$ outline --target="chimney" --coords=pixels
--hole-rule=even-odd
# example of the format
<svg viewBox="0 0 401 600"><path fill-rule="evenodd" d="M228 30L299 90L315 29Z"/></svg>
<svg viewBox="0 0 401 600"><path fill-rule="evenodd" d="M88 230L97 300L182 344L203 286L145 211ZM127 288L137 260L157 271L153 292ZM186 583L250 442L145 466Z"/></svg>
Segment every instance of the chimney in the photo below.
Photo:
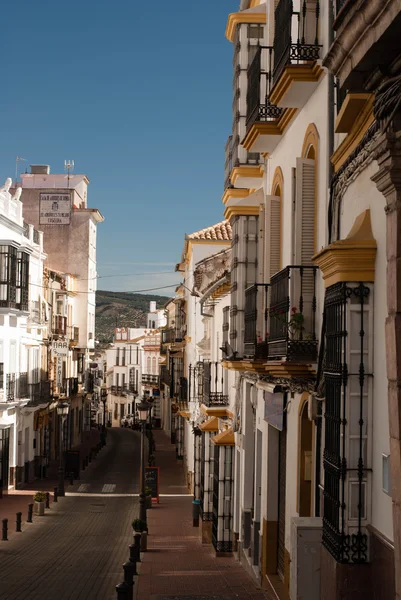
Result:
<svg viewBox="0 0 401 600"><path fill-rule="evenodd" d="M42 165L36 164L38 165L30 165L31 170L31 174L35 174L48 175L50 174L50 166L48 165Z"/></svg>
<svg viewBox="0 0 401 600"><path fill-rule="evenodd" d="M151 314L152 312L156 312L156 305L157 307L156 301L151 301L150 304L150 310Z"/></svg>

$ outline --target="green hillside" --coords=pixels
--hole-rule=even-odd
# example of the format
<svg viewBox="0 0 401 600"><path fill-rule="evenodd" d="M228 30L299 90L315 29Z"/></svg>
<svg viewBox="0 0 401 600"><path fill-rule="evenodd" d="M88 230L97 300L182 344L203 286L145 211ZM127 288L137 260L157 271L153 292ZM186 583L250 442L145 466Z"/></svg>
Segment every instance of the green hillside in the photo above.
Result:
<svg viewBox="0 0 401 600"><path fill-rule="evenodd" d="M151 301L156 301L158 308L162 308L170 297L147 294L140 294L121 292L103 291L99 290L96 294L96 339L103 343L112 341L115 326L116 327L146 327L146 315L149 311L149 306Z"/></svg>

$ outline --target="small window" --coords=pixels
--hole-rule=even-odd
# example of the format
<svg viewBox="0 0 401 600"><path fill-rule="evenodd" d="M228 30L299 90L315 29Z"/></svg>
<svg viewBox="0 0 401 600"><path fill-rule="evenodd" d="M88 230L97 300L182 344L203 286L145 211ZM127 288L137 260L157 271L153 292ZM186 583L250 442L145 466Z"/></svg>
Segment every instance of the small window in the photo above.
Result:
<svg viewBox="0 0 401 600"><path fill-rule="evenodd" d="M249 24L247 30L247 35L248 39L259 39L263 38L263 26L255 24Z"/></svg>
<svg viewBox="0 0 401 600"><path fill-rule="evenodd" d="M392 485L391 481L390 462L390 455L382 454L382 486L383 492L390 496L392 495Z"/></svg>

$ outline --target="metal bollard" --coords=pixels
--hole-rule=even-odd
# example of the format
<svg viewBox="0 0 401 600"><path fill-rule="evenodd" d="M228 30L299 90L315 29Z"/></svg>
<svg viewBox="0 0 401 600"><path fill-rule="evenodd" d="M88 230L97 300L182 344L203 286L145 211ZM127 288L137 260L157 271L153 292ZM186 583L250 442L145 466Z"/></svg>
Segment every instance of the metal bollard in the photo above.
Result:
<svg viewBox="0 0 401 600"><path fill-rule="evenodd" d="M16 532L21 532L22 530L21 531L22 516L22 512L17 512L16 515Z"/></svg>
<svg viewBox="0 0 401 600"><path fill-rule="evenodd" d="M2 541L7 541L8 539L8 519L6 518L2 520Z"/></svg>
<svg viewBox="0 0 401 600"><path fill-rule="evenodd" d="M58 502L58 489L56 486L54 489L54 497L53 502Z"/></svg>
<svg viewBox="0 0 401 600"><path fill-rule="evenodd" d="M32 523L33 507L33 503L28 505L28 516L27 521L28 523Z"/></svg>
<svg viewBox="0 0 401 600"><path fill-rule="evenodd" d="M132 588L134 584L133 577L134 577L133 568L133 563L130 562L132 561L127 561L127 562L123 564L124 576L124 582L126 583Z"/></svg>
<svg viewBox="0 0 401 600"><path fill-rule="evenodd" d="M137 562L137 555L136 548L135 544L131 544L129 547L130 552L129 561L132 563L133 567L133 574L134 576L138 575L137 570L136 564Z"/></svg>
<svg viewBox="0 0 401 600"><path fill-rule="evenodd" d="M136 562L141 562L140 553L141 535L142 534L138 533L134 535L134 544L136 548Z"/></svg>
<svg viewBox="0 0 401 600"><path fill-rule="evenodd" d="M46 492L46 501L45 508L49 509L50 507L50 493L48 492Z"/></svg>
<svg viewBox="0 0 401 600"><path fill-rule="evenodd" d="M70 484L71 485L73 485L74 481L73 476L75 474L71 473L70 474L70 478L69 476Z"/></svg>
<svg viewBox="0 0 401 600"><path fill-rule="evenodd" d="M132 589L129 585L124 582L122 582L116 586L117 598L120 600L131 600L132 596Z"/></svg>

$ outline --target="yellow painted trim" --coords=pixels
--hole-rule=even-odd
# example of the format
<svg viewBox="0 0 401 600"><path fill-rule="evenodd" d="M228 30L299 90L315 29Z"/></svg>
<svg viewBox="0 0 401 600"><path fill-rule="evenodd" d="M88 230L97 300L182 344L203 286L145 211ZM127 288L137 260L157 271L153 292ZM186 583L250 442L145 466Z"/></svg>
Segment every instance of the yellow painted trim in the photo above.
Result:
<svg viewBox="0 0 401 600"><path fill-rule="evenodd" d="M261 1L259 0L250 0L249 4L249 8L253 8L260 5L261 3Z"/></svg>
<svg viewBox="0 0 401 600"><path fill-rule="evenodd" d="M219 430L219 422L217 417L211 417L206 421L199 426L200 430L206 432L214 432Z"/></svg>
<svg viewBox="0 0 401 600"><path fill-rule="evenodd" d="M225 283L220 286L211 294L211 298L215 300L216 300L226 295L230 292L231 287L230 283Z"/></svg>
<svg viewBox="0 0 401 600"><path fill-rule="evenodd" d="M260 211L259 206L230 206L225 209L224 214L224 218L228 220L237 215L244 216L258 216Z"/></svg>
<svg viewBox="0 0 401 600"><path fill-rule="evenodd" d="M235 439L234 434L232 428L230 428L226 430L211 438L212 443L218 446L234 446L235 444Z"/></svg>
<svg viewBox="0 0 401 600"><path fill-rule="evenodd" d="M226 416L231 419L235 418L234 417L234 413L231 411L227 409L226 410Z"/></svg>
<svg viewBox="0 0 401 600"><path fill-rule="evenodd" d="M225 36L230 42L234 42L235 32L236 26L243 23L248 24L266 24L266 12L256 13L247 12L243 11L229 14L226 27Z"/></svg>
<svg viewBox="0 0 401 600"><path fill-rule="evenodd" d="M270 100L272 104L279 105L283 98L287 94L293 83L298 82L317 82L325 72L317 62L309 62L296 65L288 65L284 68L283 72L278 80L274 85L270 95Z"/></svg>
<svg viewBox="0 0 401 600"><path fill-rule="evenodd" d="M248 197L250 195L250 191L249 189L237 188L227 188L224 192L222 197L222 201L225 206L231 199L240 199Z"/></svg>
<svg viewBox="0 0 401 600"><path fill-rule="evenodd" d="M349 234L345 240L339 240L329 245L313 257L314 261L320 268L324 282L326 288L336 283L343 282L374 282L375 278L375 262L377 250L377 245L373 235L371 227L370 210L368 209L362 213L357 217Z"/></svg>
<svg viewBox="0 0 401 600"><path fill-rule="evenodd" d="M235 167L231 170L230 179L234 186L239 177L244 177L261 178L263 177L264 169L262 165L254 166L256 165L247 166Z"/></svg>
<svg viewBox="0 0 401 600"><path fill-rule="evenodd" d="M184 418L189 419L190 417L190 412L186 410L182 410L178 411L178 414Z"/></svg>
<svg viewBox="0 0 401 600"><path fill-rule="evenodd" d="M334 171L337 172L361 141L366 132L374 121L375 118L373 112L373 106L374 98L373 94L371 98L366 104L355 123L350 132L336 150L331 157L331 161L334 167Z"/></svg>
<svg viewBox="0 0 401 600"><path fill-rule="evenodd" d="M226 409L221 407L208 407L203 404L202 404L200 408L200 411L204 414L210 417L218 417L223 418L221 417L226 417Z"/></svg>
<svg viewBox="0 0 401 600"><path fill-rule="evenodd" d="M372 97L372 94L362 93L348 93L342 105L337 117L335 124L335 133L350 133L351 130L358 117Z"/></svg>
<svg viewBox="0 0 401 600"><path fill-rule="evenodd" d="M279 119L268 122L255 122L251 127L242 142L242 146L248 151L252 151L252 148L260 135L282 135L289 125L298 110L294 108L285 109Z"/></svg>
<svg viewBox="0 0 401 600"><path fill-rule="evenodd" d="M314 375L315 372L311 364L299 363L283 361L269 361L264 364L264 370L270 375L274 377L282 377L290 379L305 378L309 378Z"/></svg>

